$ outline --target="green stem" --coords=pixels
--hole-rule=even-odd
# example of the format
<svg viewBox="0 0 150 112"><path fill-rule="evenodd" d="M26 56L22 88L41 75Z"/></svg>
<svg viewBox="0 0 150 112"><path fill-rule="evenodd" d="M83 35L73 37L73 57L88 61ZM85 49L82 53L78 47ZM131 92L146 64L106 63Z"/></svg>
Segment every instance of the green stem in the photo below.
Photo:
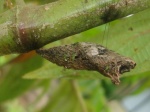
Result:
<svg viewBox="0 0 150 112"><path fill-rule="evenodd" d="M77 98L80 104L82 111L83 112L88 112L86 105L83 98L80 90L77 82L78 81L72 80L71 83L75 92Z"/></svg>
<svg viewBox="0 0 150 112"><path fill-rule="evenodd" d="M12 9L0 15L0 55L2 55L14 53L22 53L27 52L31 50L37 49L51 42L70 36L103 24L128 15L133 14L146 9L150 7L150 0L102 0L104 1L96 0L59 0L59 1L44 5L35 7L31 7L27 6L23 7L19 6Z"/></svg>

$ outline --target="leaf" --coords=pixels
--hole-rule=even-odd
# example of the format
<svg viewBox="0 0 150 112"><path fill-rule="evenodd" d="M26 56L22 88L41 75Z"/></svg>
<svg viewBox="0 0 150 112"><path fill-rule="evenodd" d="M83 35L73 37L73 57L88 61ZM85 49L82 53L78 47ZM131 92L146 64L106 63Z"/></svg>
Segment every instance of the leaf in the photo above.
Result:
<svg viewBox="0 0 150 112"><path fill-rule="evenodd" d="M20 95L29 89L36 81L34 80L30 80L22 79L22 75L26 73L34 70L38 68L42 65L42 59L38 56L33 56L32 58L22 62L18 63L14 63L5 65L6 66L1 67L0 78L0 102L2 102L16 97Z"/></svg>
<svg viewBox="0 0 150 112"><path fill-rule="evenodd" d="M56 92L53 93L53 95L47 104L41 111L42 112L55 112L53 111L60 112L80 112L80 104L78 103L78 99L76 98L76 94L70 82L71 81L63 81L60 83L58 84L61 85Z"/></svg>
<svg viewBox="0 0 150 112"><path fill-rule="evenodd" d="M53 92L53 94L50 98L49 102L47 104L40 112L76 112L98 112L104 110L102 111L108 112L108 107L105 107L106 103L102 88L100 87L98 81L81 81L81 83L78 83L74 80L61 80L59 84L60 85L57 90L58 91ZM82 108L86 108L85 110ZM76 85L73 84L76 83ZM80 84L80 89L79 87ZM85 107L82 106L84 105ZM82 102L81 100L82 98ZM77 88L79 89L76 89Z"/></svg>
<svg viewBox="0 0 150 112"><path fill-rule="evenodd" d="M80 81L79 82L79 83L81 90L82 93L85 101L87 105L89 110L91 110L88 112L99 112L101 111L108 112L109 108L107 104L107 103L104 90L106 88L103 88L100 81L98 80L82 80Z"/></svg>
<svg viewBox="0 0 150 112"><path fill-rule="evenodd" d="M83 77L83 79L87 78L85 79L95 79L95 78L99 79L103 78L98 72L94 72L83 70L78 70L66 69L62 67L58 67L57 65L52 64L49 62L50 63L42 67L41 68L34 71L28 73L23 76L24 78L31 79L39 79L52 78L56 79L57 78L62 78L79 79L77 78L82 79ZM92 76L91 74L92 72Z"/></svg>
<svg viewBox="0 0 150 112"><path fill-rule="evenodd" d="M120 20L119 23L111 27L110 34L113 35L109 38L108 42L109 41L111 48L112 49L124 55L132 58L137 64L136 68L131 72L126 74L128 75L126 76L134 75L146 72L150 72L150 61L149 56L150 58L150 52L148 52L150 45L149 41L150 41L149 35L150 29L150 23L148 22L150 18L150 16L146 14L150 11L149 9L145 11L144 11L133 16L129 18ZM111 24L115 24L115 21L114 23ZM132 28L132 30L129 29Z"/></svg>

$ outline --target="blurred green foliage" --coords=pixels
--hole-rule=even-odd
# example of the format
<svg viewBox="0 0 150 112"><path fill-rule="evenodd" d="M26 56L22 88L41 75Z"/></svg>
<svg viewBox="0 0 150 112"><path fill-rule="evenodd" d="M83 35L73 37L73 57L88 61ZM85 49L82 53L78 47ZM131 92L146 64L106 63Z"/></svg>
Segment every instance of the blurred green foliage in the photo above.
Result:
<svg viewBox="0 0 150 112"><path fill-rule="evenodd" d="M12 55L0 57L0 101L1 105L0 108L1 112L62 112L107 112L111 111L108 104L109 101L115 99L120 99L127 95L131 94L135 94L139 93L144 90L150 86L150 54L149 50L150 46L150 33L149 35L150 27L150 22L149 24L150 17L149 13L150 9L148 9L133 16L128 18L123 18L119 20L98 27L84 32L70 37L65 39L54 42L46 46L47 48L55 46L68 44L78 42L92 42L96 43L101 44L123 55L133 58L137 62L137 67L129 73L122 76L121 80L121 84L118 86L113 85L109 79L105 78L100 74L96 72L88 71L82 71L68 70L64 68L55 65L36 55L29 59L21 62L15 63L10 63L8 62L18 55ZM39 4L43 4L53 2L54 0L35 0L31 1ZM26 4L32 0L25 0Z"/></svg>

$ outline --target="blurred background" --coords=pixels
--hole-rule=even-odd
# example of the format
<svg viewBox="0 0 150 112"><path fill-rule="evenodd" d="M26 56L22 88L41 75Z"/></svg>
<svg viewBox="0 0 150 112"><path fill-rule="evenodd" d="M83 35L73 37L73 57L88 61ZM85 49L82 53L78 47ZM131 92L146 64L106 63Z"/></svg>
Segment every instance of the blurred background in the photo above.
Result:
<svg viewBox="0 0 150 112"><path fill-rule="evenodd" d="M113 50L118 53L131 58L137 63L137 65L134 70L121 76L121 82L119 86L114 85L109 79L104 77L100 74L96 72L92 71L68 70L62 67L60 67L44 59L38 55L33 51L21 55L15 54L3 56L0 57L0 112L149 112L150 108L150 51L150 14L149 16L150 9L145 10L129 17L126 17L89 30L49 44L44 47L46 48L78 42L91 42L103 45L109 49ZM42 5L55 1L53 0L25 0L26 3L30 5ZM14 5L15 5L15 1L11 1Z"/></svg>

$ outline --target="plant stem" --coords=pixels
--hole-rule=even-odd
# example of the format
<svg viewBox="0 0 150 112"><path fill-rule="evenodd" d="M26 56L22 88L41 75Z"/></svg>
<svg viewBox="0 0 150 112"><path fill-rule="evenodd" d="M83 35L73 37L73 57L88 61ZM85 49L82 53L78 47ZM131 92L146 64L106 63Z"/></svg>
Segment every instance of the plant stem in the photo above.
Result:
<svg viewBox="0 0 150 112"><path fill-rule="evenodd" d="M25 6L23 7L19 6L7 11L0 16L0 55L10 54L13 53L22 53L30 51L30 50L37 49L51 42L82 32L92 28L114 20L120 18L124 17L130 14L133 14L146 9L150 7L150 0L106 0L102 1L98 0L89 0L85 2L85 0L59 0L59 1L44 5L35 7Z"/></svg>
<svg viewBox="0 0 150 112"><path fill-rule="evenodd" d="M83 112L88 112L86 105L83 98L80 90L78 85L77 81L73 80L71 80L71 83L75 92L76 96L79 101L82 111Z"/></svg>

